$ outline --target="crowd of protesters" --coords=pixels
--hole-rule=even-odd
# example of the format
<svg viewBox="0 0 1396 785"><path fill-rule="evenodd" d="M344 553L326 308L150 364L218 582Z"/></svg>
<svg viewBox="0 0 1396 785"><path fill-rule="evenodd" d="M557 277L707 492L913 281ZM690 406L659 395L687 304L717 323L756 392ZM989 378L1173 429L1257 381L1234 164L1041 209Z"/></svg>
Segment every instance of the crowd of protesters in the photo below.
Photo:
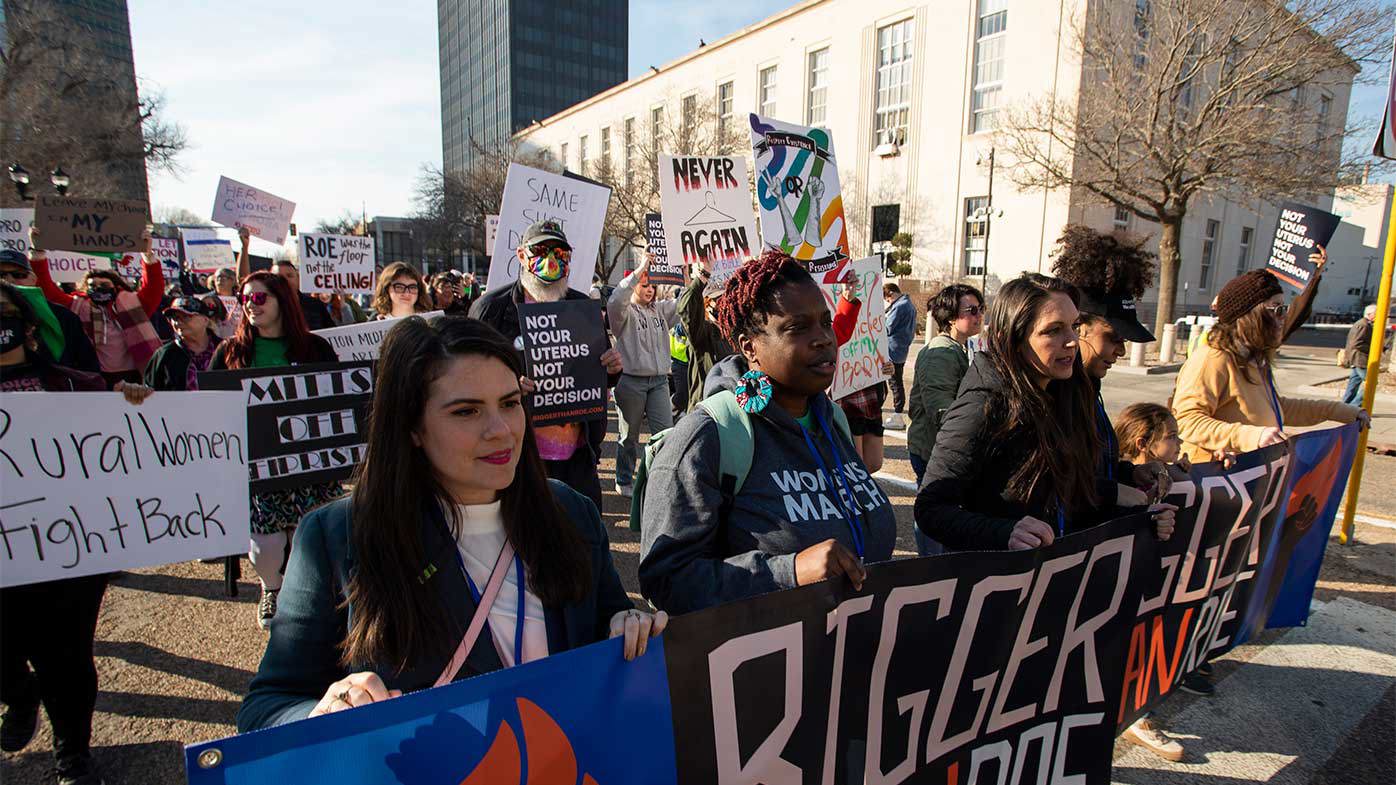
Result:
<svg viewBox="0 0 1396 785"><path fill-rule="evenodd" d="M1159 502L1193 462L1220 460L1287 439L1289 426L1370 420L1352 401L1370 321L1355 325L1346 350L1354 378L1342 402L1281 396L1274 379L1274 352L1297 325L1276 278L1263 270L1242 274L1221 288L1214 325L1184 363L1171 404L1136 404L1112 422L1101 390L1129 342L1153 342L1133 304L1153 277L1152 259L1140 242L1069 226L1054 252L1054 275L1024 274L990 293L956 282L927 299L926 342L914 359L909 392L903 382L917 328L916 305L895 283L884 286L888 381L831 400L841 344L849 340L867 295L850 272L832 296L790 255L768 250L716 284L709 263L696 264L686 286L662 289L651 282L646 257L604 299L608 349L595 358L614 396L618 427L614 491L633 500L632 521L640 528L639 581L648 609L637 609L620 584L600 515L604 497L598 469L607 421L533 425L520 341L519 305L590 298L569 284L573 250L561 224L543 220L526 229L517 248L518 280L481 295L475 277L447 271L428 277L404 261L384 266L368 303L340 294L306 295L291 260L253 273L244 229L235 265L197 283L185 274L169 290L147 243L137 287L110 271L90 271L74 293L53 282L44 252L0 252L0 391L118 391L137 406L153 391L195 391L201 372L334 362L336 353L316 329L398 318L381 345L362 461L349 484L321 483L251 496L249 557L262 586L256 621L269 632L268 648L237 718L242 732L341 710L533 660L609 637L624 636L626 658L638 657L672 614L825 580L864 581L866 564L891 559L897 532L892 504L873 476L882 466L884 429L904 430L917 486L914 509L918 551L1033 549L1132 511L1146 511L1159 540L1171 537L1176 507ZM90 649L106 580L96 576L4 589L2 750L21 750L32 737L41 703L52 721L59 782L100 783L88 749L97 682ZM1144 718L1128 730L1130 739L1175 760L1182 748Z"/></svg>

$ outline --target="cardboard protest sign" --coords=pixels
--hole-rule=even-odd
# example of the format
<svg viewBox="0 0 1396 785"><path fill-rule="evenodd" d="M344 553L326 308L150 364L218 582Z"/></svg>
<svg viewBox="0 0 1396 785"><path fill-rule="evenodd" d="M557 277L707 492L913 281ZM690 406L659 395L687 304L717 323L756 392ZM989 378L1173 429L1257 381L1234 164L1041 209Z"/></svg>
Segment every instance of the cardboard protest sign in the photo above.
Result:
<svg viewBox="0 0 1396 785"><path fill-rule="evenodd" d="M535 426L607 418L607 375L599 359L608 347L600 309L595 301L586 299L543 303L527 303L518 305L521 334L528 375L536 384L536 391L527 398Z"/></svg>
<svg viewBox="0 0 1396 785"><path fill-rule="evenodd" d="M279 245L284 243L295 207L293 202L223 176L219 180L211 217L214 222L232 228L248 228L252 235Z"/></svg>
<svg viewBox="0 0 1396 785"><path fill-rule="evenodd" d="M888 358L885 319L885 304L882 296L883 274L881 257L874 256L857 260L852 264L857 281L854 285L860 304L855 329L850 339L838 347L838 369L829 393L832 400L838 400L854 392L879 383L889 378L881 371ZM820 283L831 312L835 310L842 285Z"/></svg>
<svg viewBox="0 0 1396 785"><path fill-rule="evenodd" d="M0 250L13 250L28 255L30 241L29 230L34 220L34 210L29 208L0 208Z"/></svg>
<svg viewBox="0 0 1396 785"><path fill-rule="evenodd" d="M684 266L681 261L669 259L662 218L659 213L649 213L645 215L646 229L646 250L653 258L648 271L649 282L656 285L683 285L686 279Z"/></svg>
<svg viewBox="0 0 1396 785"><path fill-rule="evenodd" d="M313 294L318 293L372 294L374 290L376 261L373 238L369 237L313 233L300 235L300 291Z"/></svg>
<svg viewBox="0 0 1396 785"><path fill-rule="evenodd" d="M247 434L239 394L218 392L155 393L138 406L129 405L121 394L25 392L0 395L0 568L0 586L6 587L246 552L249 533L249 498L245 478Z"/></svg>
<svg viewBox="0 0 1396 785"><path fill-rule="evenodd" d="M841 189L831 134L827 129L795 125L753 115L749 117L756 170L755 184L763 239L767 247L778 248L807 263L812 274L828 283L837 281L849 256L847 229L841 197Z"/></svg>
<svg viewBox="0 0 1396 785"><path fill-rule="evenodd" d="M104 252L117 254L140 251L142 235L148 223L145 203L138 201L82 198L50 195L40 195L38 199L34 221L38 231L35 241L36 248L91 253Z"/></svg>
<svg viewBox="0 0 1396 785"><path fill-rule="evenodd" d="M245 411L248 449L247 475L252 494L347 479L362 458L365 448L367 408L373 393L372 362L343 362L199 373L200 390L236 390L242 393L238 406Z"/></svg>
<svg viewBox="0 0 1396 785"><path fill-rule="evenodd" d="M1328 246L1341 221L1339 216L1313 207L1291 202L1282 204L1271 243L1271 250L1266 268L1283 282L1301 290L1310 282L1316 266L1308 260L1309 254L1317 252L1317 245Z"/></svg>
<svg viewBox="0 0 1396 785"><path fill-rule="evenodd" d="M660 155L658 164L663 230L667 248L674 255L671 264L682 269L700 262L710 266L709 291L721 291L733 272L759 249L755 223L751 210L745 158L735 156L700 157Z"/></svg>
<svg viewBox="0 0 1396 785"><path fill-rule="evenodd" d="M373 360L378 358L380 344L389 330L407 316L348 325L312 331L330 342L340 361ZM434 311L418 314L421 318L429 320L443 315L443 311Z"/></svg>
<svg viewBox="0 0 1396 785"><path fill-rule="evenodd" d="M511 285L519 278L519 263L515 252L527 227L540 220L552 220L560 223L572 249L569 273L570 288L585 292L590 289L611 189L585 181L516 164L510 164L501 205L498 230L492 250L487 286L492 290Z"/></svg>
<svg viewBox="0 0 1396 785"><path fill-rule="evenodd" d="M184 250L185 258L192 272L204 274L211 273L220 268L233 266L236 262L230 240L218 238L217 230L210 228L191 228L180 229Z"/></svg>
<svg viewBox="0 0 1396 785"><path fill-rule="evenodd" d="M89 270L108 270L113 268L112 260L108 257L65 251L51 251L46 253L47 261L51 278L58 283L80 283Z"/></svg>

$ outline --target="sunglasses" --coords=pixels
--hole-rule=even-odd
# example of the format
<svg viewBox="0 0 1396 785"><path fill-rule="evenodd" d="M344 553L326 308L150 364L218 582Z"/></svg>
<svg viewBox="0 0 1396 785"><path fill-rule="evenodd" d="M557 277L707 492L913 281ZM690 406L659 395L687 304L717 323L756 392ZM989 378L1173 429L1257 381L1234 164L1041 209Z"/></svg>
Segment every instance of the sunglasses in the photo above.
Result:
<svg viewBox="0 0 1396 785"><path fill-rule="evenodd" d="M414 283L410 284L392 283L389 288L393 293L402 294L417 294L419 291L419 286Z"/></svg>
<svg viewBox="0 0 1396 785"><path fill-rule="evenodd" d="M1287 314L1289 307L1287 304L1268 304L1263 307L1278 317L1283 317Z"/></svg>
<svg viewBox="0 0 1396 785"><path fill-rule="evenodd" d="M15 281L19 281L25 279L30 275L30 271L18 270L13 270L9 271L0 271L0 279L9 279Z"/></svg>
<svg viewBox="0 0 1396 785"><path fill-rule="evenodd" d="M239 302L244 305L250 304L259 307L265 305L270 296L269 292L261 291L248 293L239 295Z"/></svg>
<svg viewBox="0 0 1396 785"><path fill-rule="evenodd" d="M985 312L985 307L978 305L973 306L969 306L961 309L959 314L969 316L979 316Z"/></svg>
<svg viewBox="0 0 1396 785"><path fill-rule="evenodd" d="M550 254L560 261L569 261L572 254L571 250L560 246L536 245L529 248L531 255L535 258L542 258Z"/></svg>

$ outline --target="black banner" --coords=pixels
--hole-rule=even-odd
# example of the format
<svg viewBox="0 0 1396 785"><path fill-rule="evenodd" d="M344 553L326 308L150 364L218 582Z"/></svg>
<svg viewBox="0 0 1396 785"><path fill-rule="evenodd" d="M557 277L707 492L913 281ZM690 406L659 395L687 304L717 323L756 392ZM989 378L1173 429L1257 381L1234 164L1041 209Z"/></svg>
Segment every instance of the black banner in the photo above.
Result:
<svg viewBox="0 0 1396 785"><path fill-rule="evenodd" d="M651 284L658 285L683 285L685 281L685 272L682 260L670 261L667 252L667 247L661 215L657 213L649 213L645 215L646 229L647 251L654 256L648 268L648 277Z"/></svg>
<svg viewBox="0 0 1396 785"><path fill-rule="evenodd" d="M199 373L200 390L232 390L246 393L249 487L252 494L347 479L362 458L365 443L367 410L373 391L373 363L368 361L360 361Z"/></svg>
<svg viewBox="0 0 1396 785"><path fill-rule="evenodd" d="M536 386L535 392L527 397L535 426L606 418L606 373L599 360L607 345L600 305L590 299L540 303L525 303L518 306L521 335L528 374Z"/></svg>
<svg viewBox="0 0 1396 785"><path fill-rule="evenodd" d="M830 154L828 150L822 148L811 138L798 134L781 131L768 131L760 142L754 145L754 150L757 157L763 154L772 146L780 146L791 147L809 152L824 160L829 160Z"/></svg>
<svg viewBox="0 0 1396 785"><path fill-rule="evenodd" d="M1328 246L1341 221L1339 216L1313 207L1291 202L1282 205L1271 241L1267 269L1282 281L1298 289L1303 289L1310 281L1315 271L1315 265L1309 261L1309 255L1316 252L1318 245Z"/></svg>

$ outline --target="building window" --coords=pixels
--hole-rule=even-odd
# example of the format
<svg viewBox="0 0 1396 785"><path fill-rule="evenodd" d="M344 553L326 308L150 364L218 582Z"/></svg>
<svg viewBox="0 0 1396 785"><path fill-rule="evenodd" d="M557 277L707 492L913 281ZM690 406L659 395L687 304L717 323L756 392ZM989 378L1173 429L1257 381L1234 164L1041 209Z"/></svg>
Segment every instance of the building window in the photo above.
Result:
<svg viewBox="0 0 1396 785"><path fill-rule="evenodd" d="M661 139L663 133L664 109L661 105L650 110L650 134L651 146L657 156L663 146ZM658 179L657 163L650 166L651 185L657 187Z"/></svg>
<svg viewBox="0 0 1396 785"><path fill-rule="evenodd" d="M909 19L878 29L878 48L875 102L875 144L905 143L911 96L911 69L913 22Z"/></svg>
<svg viewBox="0 0 1396 785"><path fill-rule="evenodd" d="M681 105L681 116L682 144L686 146L690 145L692 136L695 130L697 119L697 97L695 93L683 97Z"/></svg>
<svg viewBox="0 0 1396 785"><path fill-rule="evenodd" d="M1203 242L1200 264L1199 285L1199 290L1207 290L1210 284L1210 277L1220 226L1220 221L1209 219L1206 225L1206 230Z"/></svg>
<svg viewBox="0 0 1396 785"><path fill-rule="evenodd" d="M584 135L579 138L578 153L579 151L579 172L584 175L588 174L589 161L588 154L588 137Z"/></svg>
<svg viewBox="0 0 1396 785"><path fill-rule="evenodd" d="M870 239L872 243L890 242L899 230L900 204L891 204L889 205L873 205L872 210L872 230Z"/></svg>
<svg viewBox="0 0 1396 785"><path fill-rule="evenodd" d="M1131 222L1131 212L1125 208L1118 206L1114 207L1113 226L1116 231L1124 232L1129 230Z"/></svg>
<svg viewBox="0 0 1396 785"><path fill-rule="evenodd" d="M827 95L829 76L829 49L825 47L808 54L808 87L806 117L806 124L811 126L822 125L826 120Z"/></svg>
<svg viewBox="0 0 1396 785"><path fill-rule="evenodd" d="M609 177L611 173L611 129L608 127L603 127L600 131L599 143L600 145L600 172Z"/></svg>
<svg viewBox="0 0 1396 785"><path fill-rule="evenodd" d="M1006 47L1008 0L978 0L978 9L971 106L971 133L990 131L997 127L998 121L997 113L1001 102L1006 56Z"/></svg>
<svg viewBox="0 0 1396 785"><path fill-rule="evenodd" d="M1245 273L1249 267L1254 230L1252 227L1242 227L1241 232L1239 251L1236 272L1237 276Z"/></svg>
<svg viewBox="0 0 1396 785"><path fill-rule="evenodd" d="M984 275L987 250L987 235L988 223L987 216L978 213L987 212L988 196L965 198L965 230L964 275Z"/></svg>
<svg viewBox="0 0 1396 785"><path fill-rule="evenodd" d="M624 122L623 138L624 146L624 183L627 188L632 186L633 178L633 168L635 156L635 149L634 118L626 118Z"/></svg>
<svg viewBox="0 0 1396 785"><path fill-rule="evenodd" d="M1321 94L1319 99L1315 132L1315 143L1321 143L1327 138L1328 132L1328 125L1330 118L1333 100L1331 96L1326 94Z"/></svg>
<svg viewBox="0 0 1396 785"><path fill-rule="evenodd" d="M568 144L564 142L560 144L560 149L559 154L561 163L564 169L568 166Z"/></svg>
<svg viewBox="0 0 1396 785"><path fill-rule="evenodd" d="M729 81L719 85L717 92L717 125L719 144L725 149L724 141L732 129L733 99L733 82Z"/></svg>
<svg viewBox="0 0 1396 785"><path fill-rule="evenodd" d="M1202 34L1197 34L1192 39L1187 52L1183 58L1179 76L1182 84L1179 90L1179 103L1185 109L1192 109L1195 99L1197 77L1194 72L1198 67L1198 63L1203 47Z"/></svg>
<svg viewBox="0 0 1396 785"><path fill-rule="evenodd" d="M776 111L776 98L777 66L770 66L759 71L758 78L758 99L757 114L767 118L773 117Z"/></svg>

